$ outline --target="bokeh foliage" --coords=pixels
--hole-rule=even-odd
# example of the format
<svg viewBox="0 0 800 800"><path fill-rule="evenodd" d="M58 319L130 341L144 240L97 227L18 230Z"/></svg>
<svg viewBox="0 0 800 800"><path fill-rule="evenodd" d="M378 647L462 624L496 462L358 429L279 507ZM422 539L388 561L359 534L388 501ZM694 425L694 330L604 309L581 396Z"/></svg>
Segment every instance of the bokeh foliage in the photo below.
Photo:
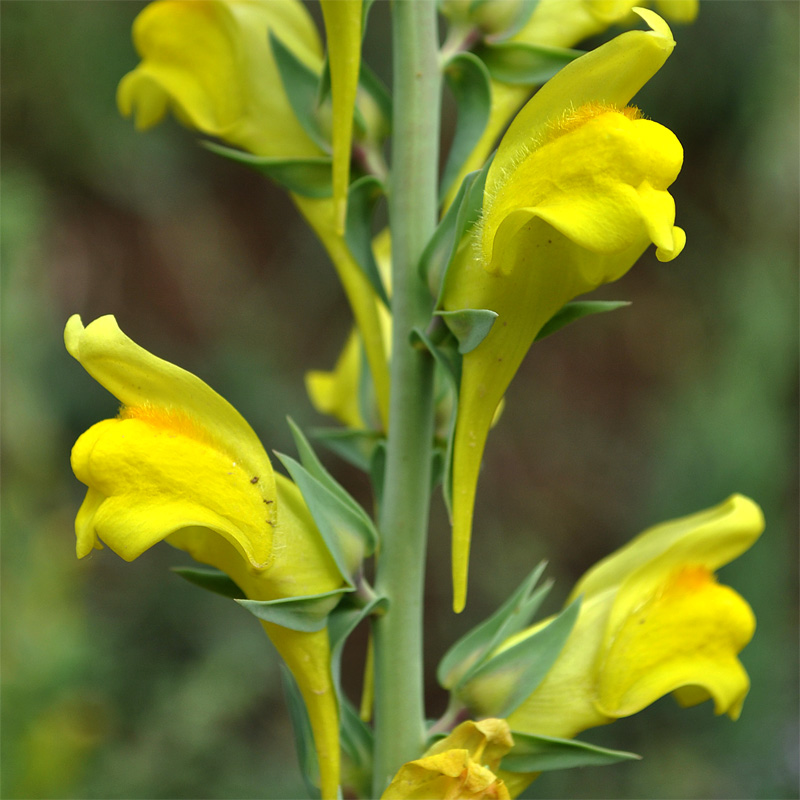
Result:
<svg viewBox="0 0 800 800"><path fill-rule="evenodd" d="M330 367L348 332L347 312L332 270L279 189L195 145L195 137L172 122L142 136L115 112L115 84L136 62L129 26L142 4L98 0L2 2L2 280L3 372L2 643L2 798L302 797L275 658L257 625L232 604L195 590L166 571L185 556L164 546L127 565L107 551L76 563L71 521L83 492L67 466L70 444L91 423L115 413L115 403L63 351L61 331L68 315L115 313L124 330L149 349L196 372L236 404L271 448L292 452L285 414L306 426L320 423L301 389L305 369ZM537 797L797 798L797 468L798 16L795 1L701 3L697 24L676 30L678 46L668 64L636 100L647 115L675 130L686 149L686 166L673 191L690 244L677 262L663 266L649 253L626 278L597 297L634 300L631 308L574 326L535 348L512 387L501 424L491 437L478 496L470 605L463 619L449 613L449 531L440 506L432 534L427 628L431 713L443 711L444 696L433 683L434 665L453 639L496 605L541 557L559 580L554 606L586 567L650 523L708 506L737 490L763 505L768 529L754 550L724 570L723 579L751 601L760 624L743 657L754 684L739 724L714 718L708 705L681 712L670 699L586 739L643 753L644 762L545 775L527 793ZM387 75L388 2L372 12L366 59ZM365 495L358 476L329 459L343 483Z"/></svg>

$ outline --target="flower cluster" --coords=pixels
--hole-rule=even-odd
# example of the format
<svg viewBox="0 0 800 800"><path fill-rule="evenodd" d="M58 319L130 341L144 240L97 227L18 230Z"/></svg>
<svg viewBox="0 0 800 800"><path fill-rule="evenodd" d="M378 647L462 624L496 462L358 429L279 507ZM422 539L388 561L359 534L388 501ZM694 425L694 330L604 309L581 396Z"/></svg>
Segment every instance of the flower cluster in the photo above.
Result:
<svg viewBox="0 0 800 800"><path fill-rule="evenodd" d="M573 299L624 276L651 244L662 263L678 257L687 242L669 190L682 168L683 150L677 136L632 105L636 93L662 68L676 44L663 17L626 0L442 1L450 26L441 61L459 103L459 123L434 208L444 210L425 246L403 265L394 224L413 204L413 190L397 202L404 181L383 163L385 139L422 71L411 74L394 101L360 58L370 1L320 0L326 44L300 0L155 0L137 16L132 34L142 62L119 83L118 106L143 131L171 112L185 125L218 140L210 149L268 175L283 187L328 251L352 308L355 327L333 372L311 371L306 379L312 405L345 425L326 438L331 448L369 475L377 500L376 522L324 468L305 436L291 423L300 461L280 455L290 477L277 472L256 433L236 410L200 378L150 353L127 337L110 314L85 325L75 314L64 330L67 351L122 404L117 415L93 425L73 446L72 469L87 490L75 522L78 558L106 546L128 562L163 540L207 567L182 571L192 582L233 598L258 618L293 677L299 698L291 712L303 753L304 774L324 798L382 796L383 800L514 798L543 770L633 758L574 739L585 730L637 713L669 692L685 707L712 699L716 713L738 718L750 683L738 656L753 635L756 619L744 598L716 581L715 572L752 546L765 526L756 503L738 494L710 509L652 527L587 571L556 616L533 622L546 589L536 589L539 567L494 614L455 643L440 663L439 682L451 695L447 714L423 734L421 678L416 699L398 696L386 675L421 674L421 665L405 659L421 638L422 576L401 571L422 562L426 529L415 539L404 514L428 506L431 482L440 482L452 517L453 606L458 613L465 607L473 511L484 447L515 374L537 338L600 308ZM360 716L341 688L339 659L347 636L368 616L374 624ZM616 23L643 22L647 30L629 30L584 55L568 48ZM691 21L697 12L696 0L660 1L656 8L674 21ZM390 197L390 228L373 237L373 207L381 193ZM400 448L416 434L424 457L412 460ZM381 699L374 733L368 726L373 686ZM363 562L375 554L375 587ZM429 3L396 4L416 14ZM405 42L413 57L422 44L412 37Z"/></svg>

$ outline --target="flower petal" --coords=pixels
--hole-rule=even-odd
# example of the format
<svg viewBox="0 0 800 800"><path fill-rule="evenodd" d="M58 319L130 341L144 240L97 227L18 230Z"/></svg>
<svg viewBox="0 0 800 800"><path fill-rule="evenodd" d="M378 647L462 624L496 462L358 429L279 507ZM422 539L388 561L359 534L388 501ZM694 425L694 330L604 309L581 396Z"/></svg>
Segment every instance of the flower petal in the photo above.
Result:
<svg viewBox="0 0 800 800"><path fill-rule="evenodd" d="M515 118L502 140L487 177L486 190L490 195L514 168L521 155L529 149L531 141L535 141L544 135L548 125L570 110L591 103L598 103L609 106L624 107L665 62L675 45L668 27L663 20L651 11L637 8L637 13L651 26L651 31L628 31L567 65L540 89Z"/></svg>
<svg viewBox="0 0 800 800"><path fill-rule="evenodd" d="M684 702L698 703L713 696L716 714L726 713L737 719L749 687L749 679L737 656L753 635L756 621L748 604L732 589L719 585L705 567L685 567L677 572L648 601L629 611L623 623L613 634L598 666L597 708L609 717L621 717L636 713L667 693L683 687L693 687L692 695L682 694Z"/></svg>
<svg viewBox="0 0 800 800"><path fill-rule="evenodd" d="M627 584L631 576L635 574L651 581L651 585L660 585L666 576L687 564L703 566L713 572L738 557L754 543L764 529L764 517L758 505L743 495L733 495L721 504L694 514L659 524L644 531L624 546L596 564L580 579L570 595L569 601L582 594L585 600L598 593Z"/></svg>
<svg viewBox="0 0 800 800"><path fill-rule="evenodd" d="M76 476L92 490L92 499L86 501L93 510L90 523L79 517L79 547L85 551L90 531L123 558L130 561L175 531L189 527L209 528L229 541L246 561L260 569L268 567L274 556L272 540L275 495L265 496L259 482L254 484L250 473L229 454L181 429L179 424L158 426L137 418L101 421L79 438L72 451L72 465Z"/></svg>
<svg viewBox="0 0 800 800"><path fill-rule="evenodd" d="M73 315L67 323L64 336L67 349L95 379L125 406L147 408L169 412L180 409L184 417L183 425L191 425L195 436L199 430L220 451L235 454L233 460L249 474L250 479L257 476L259 488L268 499L275 496L273 472L269 458L254 431L234 407L199 378L185 370L153 355L135 343L120 330L113 316L100 317L85 328L78 315Z"/></svg>
<svg viewBox="0 0 800 800"><path fill-rule="evenodd" d="M318 156L321 152L308 137L293 114L268 43L267 33L271 28L302 62L317 70L321 69L320 45L314 24L302 4L295 0L219 1L161 0L145 7L134 22L133 39L143 62L122 79L116 99L122 115L135 114L137 127L146 128L159 122L170 106L183 123L262 156L283 157Z"/></svg>

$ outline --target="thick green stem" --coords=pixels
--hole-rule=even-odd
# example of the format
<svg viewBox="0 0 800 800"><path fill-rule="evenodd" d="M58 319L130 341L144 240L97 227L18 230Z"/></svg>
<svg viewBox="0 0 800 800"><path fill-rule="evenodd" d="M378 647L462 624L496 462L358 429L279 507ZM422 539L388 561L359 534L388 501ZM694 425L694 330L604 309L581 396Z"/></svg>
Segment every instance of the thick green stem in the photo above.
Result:
<svg viewBox="0 0 800 800"><path fill-rule="evenodd" d="M389 206L392 241L392 299L393 329L390 410L385 487L380 524L382 539L376 582L377 591L389 598L389 611L374 623L376 740L374 794L378 798L400 765L421 756L425 733L424 724L422 611L431 479L431 446L433 435L433 360L427 352L411 346L410 335L413 327L426 327L430 320L433 299L416 271L419 258L437 222L437 195L440 100L436 7L434 0L395 0L393 7L394 126Z"/></svg>

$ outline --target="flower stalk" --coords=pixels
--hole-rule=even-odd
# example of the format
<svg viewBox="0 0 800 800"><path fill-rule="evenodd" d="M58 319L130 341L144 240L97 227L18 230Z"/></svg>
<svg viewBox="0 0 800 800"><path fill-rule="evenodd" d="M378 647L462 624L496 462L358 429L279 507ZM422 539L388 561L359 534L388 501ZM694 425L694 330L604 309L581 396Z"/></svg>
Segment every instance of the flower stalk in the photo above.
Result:
<svg viewBox="0 0 800 800"><path fill-rule="evenodd" d="M393 329L390 410L384 500L380 521L382 547L377 567L376 590L390 601L388 612L374 622L375 650L375 712L376 716L374 794L377 798L400 766L424 750L422 606L431 479L431 445L433 430L433 359L426 351L412 347L410 337L414 328L427 326L433 301L417 270L420 256L435 227L437 216L437 196L440 84L439 80L436 3L400 0L393 5L394 117L395 129L389 201L392 242Z"/></svg>

